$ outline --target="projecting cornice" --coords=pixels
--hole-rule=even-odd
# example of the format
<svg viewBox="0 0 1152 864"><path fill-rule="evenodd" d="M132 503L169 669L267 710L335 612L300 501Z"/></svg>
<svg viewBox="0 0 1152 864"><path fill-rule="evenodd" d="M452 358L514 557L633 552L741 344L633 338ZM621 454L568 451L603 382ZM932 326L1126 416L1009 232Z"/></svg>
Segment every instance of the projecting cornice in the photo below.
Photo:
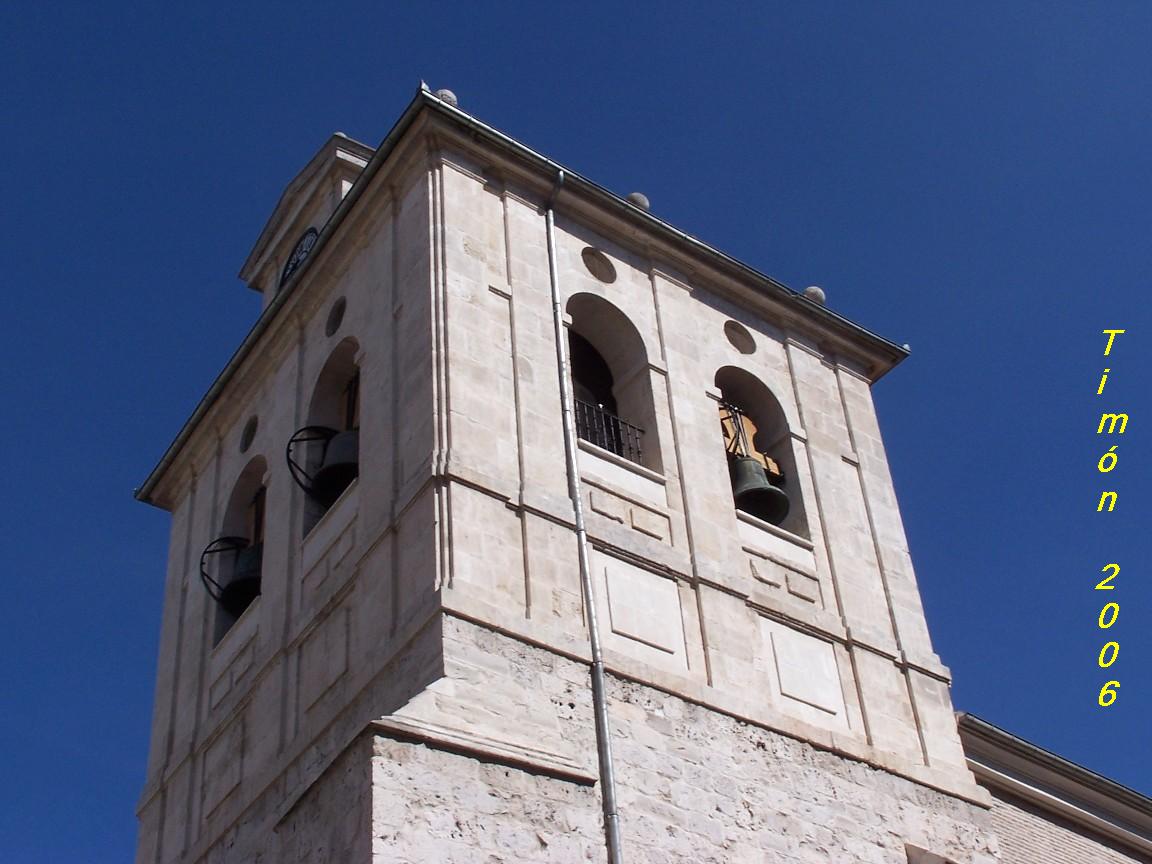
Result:
<svg viewBox="0 0 1152 864"><path fill-rule="evenodd" d="M326 180L347 169L355 179L345 195L334 197L331 207L315 208L317 215L329 212L308 255L267 304L258 320L136 494L137 499L154 504L155 488L254 349L263 342L268 329L320 261L350 214L356 211L372 183L399 148L420 136L437 139L440 146L464 146L473 151L483 150L543 205L562 174L564 186L555 203L558 213L588 223L589 227L612 231L620 240L643 248L654 261L654 271L670 266L691 289L701 288L729 298L812 343L839 362L846 361L873 383L908 355L908 351L660 219L635 204L555 162L480 121L422 87L376 150L339 134L332 136L285 190L239 274L247 281L271 278L270 261L282 259L302 226L301 215L315 201Z"/></svg>
<svg viewBox="0 0 1152 864"><path fill-rule="evenodd" d="M957 716L959 731L969 766L979 783L993 790L1008 793L1052 814L1062 817L1087 830L1145 854L1152 853L1152 799L1009 733L971 714L962 713Z"/></svg>
<svg viewBox="0 0 1152 864"><path fill-rule="evenodd" d="M870 381L876 381L908 355L908 350L872 332L746 264L662 220L623 197L548 158L422 89L391 135L416 118L414 114L424 108L440 123L429 124L440 132L455 131L457 135L447 135L444 144L470 142L473 148L486 146L490 155L501 157L522 168L518 180L540 198L541 206L551 193L556 177L563 172L563 187L554 201L558 214L575 216L592 227L611 228L613 240L627 240L693 274L701 286L731 295L742 305L762 306L765 301L771 306L774 323L798 330L832 352L854 358Z"/></svg>

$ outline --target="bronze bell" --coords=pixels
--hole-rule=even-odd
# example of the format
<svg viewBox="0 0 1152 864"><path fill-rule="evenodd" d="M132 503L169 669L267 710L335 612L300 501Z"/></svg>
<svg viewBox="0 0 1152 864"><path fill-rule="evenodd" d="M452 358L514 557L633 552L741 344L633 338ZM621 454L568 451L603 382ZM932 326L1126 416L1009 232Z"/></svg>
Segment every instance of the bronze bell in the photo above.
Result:
<svg viewBox="0 0 1152 864"><path fill-rule="evenodd" d="M313 474L310 494L325 507L330 507L358 475L359 445L358 430L350 430L335 434L326 442L321 465Z"/></svg>
<svg viewBox="0 0 1152 864"><path fill-rule="evenodd" d="M220 590L219 602L222 608L234 617L238 617L254 600L260 593L263 544L254 544L236 551L231 577Z"/></svg>
<svg viewBox="0 0 1152 864"><path fill-rule="evenodd" d="M790 504L787 494L780 488L771 484L765 469L757 459L747 456L738 456L730 459L729 468L735 503L737 508L757 518L775 525L780 524L787 516Z"/></svg>

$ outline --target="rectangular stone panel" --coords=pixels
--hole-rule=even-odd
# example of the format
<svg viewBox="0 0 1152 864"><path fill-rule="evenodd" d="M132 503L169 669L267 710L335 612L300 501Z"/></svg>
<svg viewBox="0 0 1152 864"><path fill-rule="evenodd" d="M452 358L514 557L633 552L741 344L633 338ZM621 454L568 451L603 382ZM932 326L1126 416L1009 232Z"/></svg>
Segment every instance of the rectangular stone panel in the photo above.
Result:
<svg viewBox="0 0 1152 864"><path fill-rule="evenodd" d="M228 663L223 670L210 685L209 692L210 706L214 708L231 692L233 688L243 682L251 668L253 661L255 640L251 637Z"/></svg>
<svg viewBox="0 0 1152 864"><path fill-rule="evenodd" d="M666 541L669 537L669 520L667 516L644 507L637 505L633 505L630 510L631 525L635 530L659 540Z"/></svg>
<svg viewBox="0 0 1152 864"><path fill-rule="evenodd" d="M802 544L801 540L775 534L744 518L738 513L738 530L741 543L745 549L765 557L769 557L802 571L816 572L815 557L810 544Z"/></svg>
<svg viewBox="0 0 1152 864"><path fill-rule="evenodd" d="M794 571L787 571L787 585L790 594L818 606L822 607L819 580L805 574Z"/></svg>
<svg viewBox="0 0 1152 864"><path fill-rule="evenodd" d="M812 575L793 568L765 554L754 547L745 546L743 550L748 559L751 576L756 583L760 583L774 589L787 589L785 594L782 590L779 596L791 598L801 601L802 606L809 608L813 605L818 609L825 608L819 579ZM750 596L755 596L755 583L749 592Z"/></svg>
<svg viewBox="0 0 1152 864"><path fill-rule="evenodd" d="M826 727L847 729L847 719L840 674L833 643L768 619L761 619L762 633L771 653L771 670L781 702L785 710L803 720Z"/></svg>
<svg viewBox="0 0 1152 864"><path fill-rule="evenodd" d="M614 491L597 486L590 482L586 482L589 507L591 511L615 522L625 525L642 534L664 542L669 542L671 534L668 514L638 502Z"/></svg>
<svg viewBox="0 0 1152 864"><path fill-rule="evenodd" d="M591 509L595 512L615 521L623 523L628 517L628 502L621 498L603 490L592 488L589 493Z"/></svg>
<svg viewBox="0 0 1152 864"><path fill-rule="evenodd" d="M786 571L781 565L749 549L744 549L748 556L751 575L757 581L775 588L780 588L784 583Z"/></svg>
<svg viewBox="0 0 1152 864"><path fill-rule="evenodd" d="M642 660L686 670L684 627L678 587L675 580L630 564L596 551L593 556L596 571L601 578L609 628L605 641L609 646Z"/></svg>
<svg viewBox="0 0 1152 864"><path fill-rule="evenodd" d="M242 775L243 737L243 717L239 717L212 742L204 753L202 770L203 812L206 816L211 814L229 793L239 785Z"/></svg>
<svg viewBox="0 0 1152 864"><path fill-rule="evenodd" d="M347 669L348 653L348 611L346 607L341 607L330 614L310 633L301 646L299 672L301 709L306 710L316 703Z"/></svg>
<svg viewBox="0 0 1152 864"><path fill-rule="evenodd" d="M304 540L302 547L301 569L305 595L316 591L327 579L332 571L344 562L355 543L355 533L359 502L359 484L354 484L323 518L312 529Z"/></svg>
<svg viewBox="0 0 1152 864"><path fill-rule="evenodd" d="M667 495L663 479L650 470L632 464L620 458L609 460L610 454L589 453L589 448L581 447L577 454L579 469L582 476L620 489L627 494L639 500L661 507L667 507Z"/></svg>

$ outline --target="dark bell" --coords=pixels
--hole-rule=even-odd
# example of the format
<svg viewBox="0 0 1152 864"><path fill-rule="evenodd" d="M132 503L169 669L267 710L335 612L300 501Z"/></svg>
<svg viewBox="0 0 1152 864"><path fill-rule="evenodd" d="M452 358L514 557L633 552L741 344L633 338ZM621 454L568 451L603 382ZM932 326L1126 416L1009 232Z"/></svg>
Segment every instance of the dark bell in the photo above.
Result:
<svg viewBox="0 0 1152 864"><path fill-rule="evenodd" d="M787 516L790 504L787 494L780 488L771 484L764 466L753 457L742 456L731 459L729 465L734 498L737 508L757 518L775 525L780 524Z"/></svg>
<svg viewBox="0 0 1152 864"><path fill-rule="evenodd" d="M237 551L231 579L222 587L219 602L222 608L234 617L238 617L254 600L260 593L263 544L256 544Z"/></svg>
<svg viewBox="0 0 1152 864"><path fill-rule="evenodd" d="M351 430L336 434L327 442L322 463L312 476L312 485L309 491L315 499L325 507L330 507L358 475L359 447L358 430Z"/></svg>

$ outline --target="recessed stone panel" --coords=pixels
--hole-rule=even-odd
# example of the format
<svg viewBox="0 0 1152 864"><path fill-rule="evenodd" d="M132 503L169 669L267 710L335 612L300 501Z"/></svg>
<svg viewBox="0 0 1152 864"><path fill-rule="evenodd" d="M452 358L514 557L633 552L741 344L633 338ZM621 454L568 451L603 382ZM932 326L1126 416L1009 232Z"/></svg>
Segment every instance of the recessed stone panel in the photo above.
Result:
<svg viewBox="0 0 1152 864"><path fill-rule="evenodd" d="M664 515L639 505L633 505L630 509L630 519L631 525L635 530L659 540L666 542L669 538L669 518Z"/></svg>
<svg viewBox="0 0 1152 864"><path fill-rule="evenodd" d="M783 705L786 710L803 720L821 725L847 728L845 705L839 671L833 644L775 621L762 618L762 631L770 647L772 659L771 667Z"/></svg>
<svg viewBox="0 0 1152 864"><path fill-rule="evenodd" d="M348 609L340 608L329 615L309 635L300 648L300 704L305 711L316 703L347 669L348 651Z"/></svg>
<svg viewBox="0 0 1152 864"><path fill-rule="evenodd" d="M744 550L748 553L751 575L757 581L775 588L780 588L784 584L785 570L778 564L770 559L749 550Z"/></svg>
<svg viewBox="0 0 1152 864"><path fill-rule="evenodd" d="M751 575L755 583L766 585L773 589L787 589L787 593L781 592L780 596L794 598L810 608L809 603L819 609L825 608L819 578L791 567L753 548L744 547L744 551L748 558ZM754 596L756 587L754 583L749 593Z"/></svg>
<svg viewBox="0 0 1152 864"><path fill-rule="evenodd" d="M621 490L636 500L653 504L659 507L666 507L668 503L667 494L663 479L656 473L617 457L613 458L606 452L582 443L577 455L581 477Z"/></svg>
<svg viewBox="0 0 1152 864"><path fill-rule="evenodd" d="M348 555L355 543L356 518L359 504L359 485L354 483L339 501L330 509L305 538L302 548L301 568L305 595L316 592L334 570Z"/></svg>
<svg viewBox="0 0 1152 864"><path fill-rule="evenodd" d="M210 706L214 708L231 692L234 687L242 683L247 676L253 664L255 639L250 638L228 663L224 669L211 684L209 690Z"/></svg>
<svg viewBox="0 0 1152 864"><path fill-rule="evenodd" d="M792 537L783 532L773 532L738 515L738 528L740 540L745 549L773 559L802 571L815 572L816 563L811 544L801 538Z"/></svg>
<svg viewBox="0 0 1152 864"><path fill-rule="evenodd" d="M237 719L208 746L203 758L203 813L209 816L229 793L240 784L242 776L243 738L243 717Z"/></svg>
<svg viewBox="0 0 1152 864"><path fill-rule="evenodd" d="M795 571L787 570L786 574L788 590L790 594L801 599L814 604L822 608L819 580L811 576Z"/></svg>
<svg viewBox="0 0 1152 864"><path fill-rule="evenodd" d="M585 483L588 490L588 505L591 511L615 522L620 523L646 536L665 542L670 542L671 535L670 520L667 514L616 492L590 483Z"/></svg>
<svg viewBox="0 0 1152 864"><path fill-rule="evenodd" d="M594 559L601 577L609 627L606 642L612 647L646 661L686 668L684 633L679 591L675 580L635 566L597 552Z"/></svg>
<svg viewBox="0 0 1152 864"><path fill-rule="evenodd" d="M590 504L593 511L615 521L623 523L628 515L628 502L621 498L599 489L592 488L590 492Z"/></svg>

